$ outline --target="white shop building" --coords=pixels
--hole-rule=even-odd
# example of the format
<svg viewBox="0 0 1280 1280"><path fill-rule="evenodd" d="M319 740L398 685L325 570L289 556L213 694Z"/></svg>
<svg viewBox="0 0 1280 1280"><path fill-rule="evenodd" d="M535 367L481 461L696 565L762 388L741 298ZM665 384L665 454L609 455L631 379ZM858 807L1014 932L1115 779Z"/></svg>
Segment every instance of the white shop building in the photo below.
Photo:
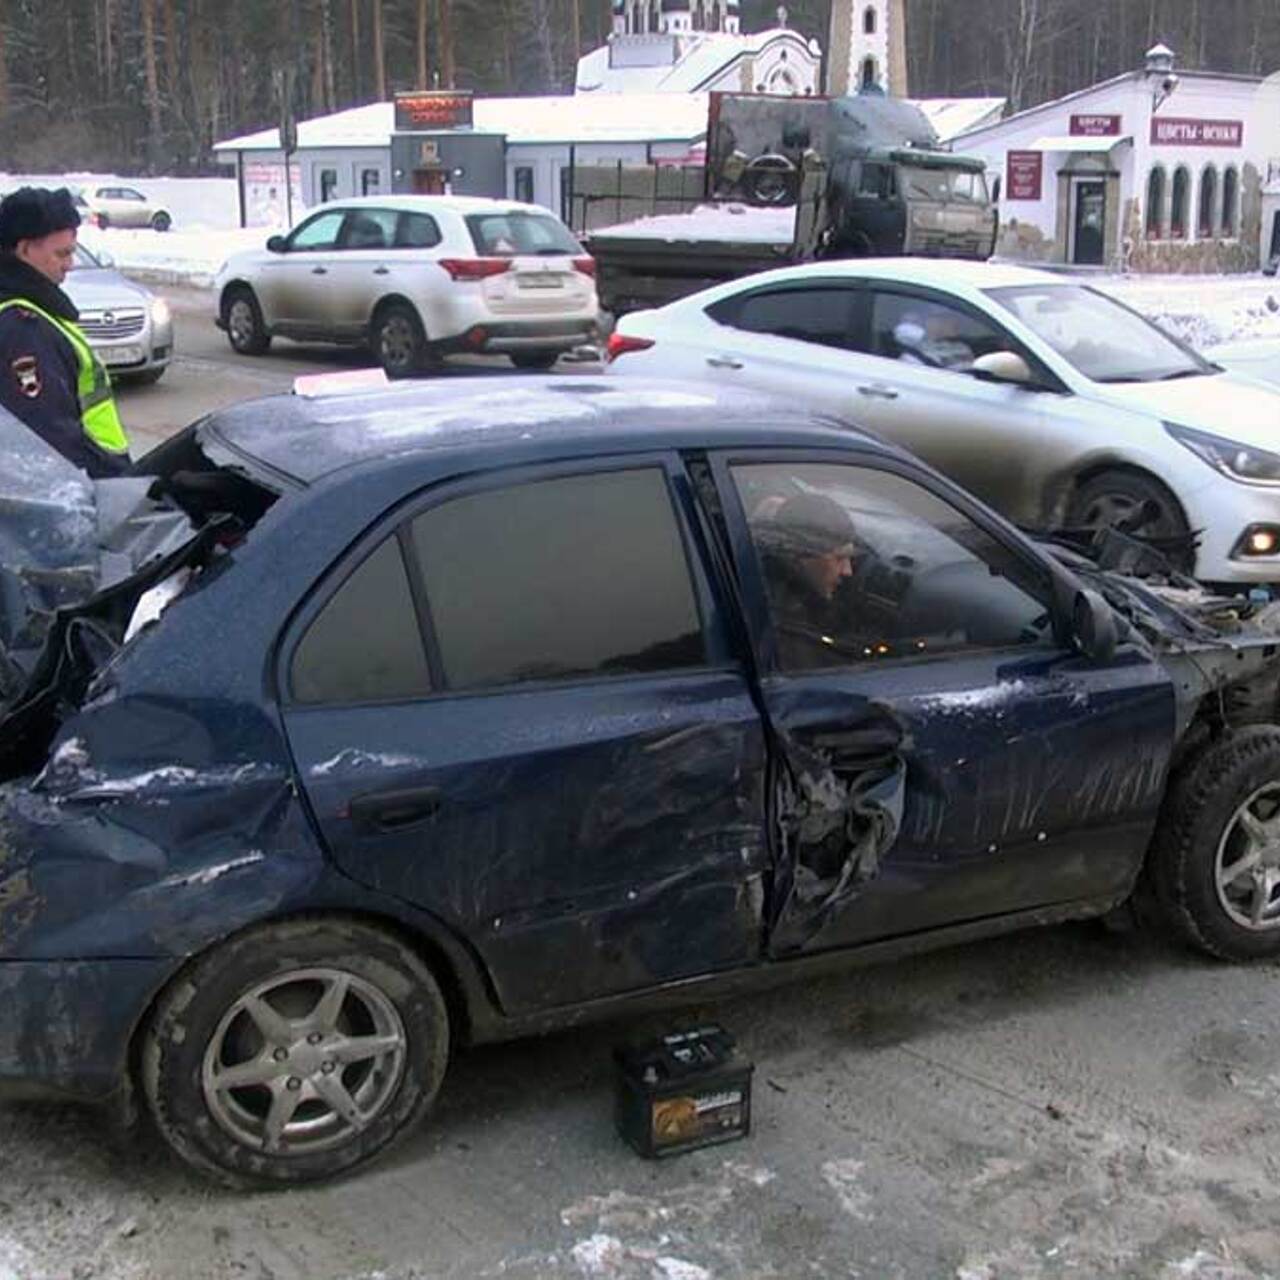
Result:
<svg viewBox="0 0 1280 1280"><path fill-rule="evenodd" d="M954 148L986 158L990 183L999 194L1001 232L996 253L1002 257L1118 270L1161 271L1252 271L1280 227L1264 226L1264 185L1280 158L1280 118L1260 78L1175 69L1173 53L1162 45L1148 51L1145 67L968 132L956 139Z"/></svg>

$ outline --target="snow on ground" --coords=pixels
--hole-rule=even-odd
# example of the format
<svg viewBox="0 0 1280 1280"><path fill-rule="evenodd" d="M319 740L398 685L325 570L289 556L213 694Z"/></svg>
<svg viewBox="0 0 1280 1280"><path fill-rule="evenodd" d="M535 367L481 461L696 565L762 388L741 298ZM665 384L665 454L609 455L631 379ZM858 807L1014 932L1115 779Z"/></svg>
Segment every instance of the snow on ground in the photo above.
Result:
<svg viewBox="0 0 1280 1280"><path fill-rule="evenodd" d="M1196 348L1206 348L1220 343L1259 338L1280 339L1280 280L1259 275L1213 276L1107 276L1090 282L1149 317Z"/></svg>
<svg viewBox="0 0 1280 1280"><path fill-rule="evenodd" d="M59 187L64 186L89 191L101 186L121 185L139 191L171 213L175 228L235 228L238 224L238 200L236 182L231 178L124 178L109 174L80 172L56 174L0 174L0 193L24 185Z"/></svg>
<svg viewBox="0 0 1280 1280"><path fill-rule="evenodd" d="M641 218L592 231L593 236L616 235L628 238L670 241L699 240L719 240L788 245L794 240L796 212L795 207L773 208L752 207L738 203L700 205L690 212Z"/></svg>
<svg viewBox="0 0 1280 1280"><path fill-rule="evenodd" d="M103 230L85 226L79 237L92 252L107 250L120 270L150 282L211 288L216 271L228 257L244 250L263 248L268 237L277 229L266 228L172 231L162 234L149 229L132 230L115 228Z"/></svg>

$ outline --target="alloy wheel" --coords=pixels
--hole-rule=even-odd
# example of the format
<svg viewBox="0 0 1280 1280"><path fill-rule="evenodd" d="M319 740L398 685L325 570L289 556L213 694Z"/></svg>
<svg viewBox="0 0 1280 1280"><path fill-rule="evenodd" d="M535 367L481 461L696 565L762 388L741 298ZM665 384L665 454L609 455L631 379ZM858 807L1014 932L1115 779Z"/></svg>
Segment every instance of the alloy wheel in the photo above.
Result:
<svg viewBox="0 0 1280 1280"><path fill-rule="evenodd" d="M1218 847L1214 869L1215 886L1219 904L1236 925L1255 932L1280 928L1280 782L1271 782L1258 789L1239 806L1226 827Z"/></svg>
<svg viewBox="0 0 1280 1280"><path fill-rule="evenodd" d="M238 1142L267 1153L304 1154L338 1146L369 1126L392 1101L405 1068L407 1036L401 1017L388 997L374 985L352 973L328 967L298 970L273 977L240 997L221 1019L205 1053L200 1081L208 1110L222 1129Z"/></svg>

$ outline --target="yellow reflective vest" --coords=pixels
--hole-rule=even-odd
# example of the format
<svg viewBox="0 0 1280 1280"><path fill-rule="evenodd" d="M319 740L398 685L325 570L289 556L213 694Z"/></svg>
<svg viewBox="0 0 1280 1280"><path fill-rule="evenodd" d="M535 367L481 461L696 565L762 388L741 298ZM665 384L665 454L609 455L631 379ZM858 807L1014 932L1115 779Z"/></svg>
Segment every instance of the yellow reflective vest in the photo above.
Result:
<svg viewBox="0 0 1280 1280"><path fill-rule="evenodd" d="M103 451L117 455L128 454L129 442L118 414L108 372L77 325L50 313L26 299L16 298L0 302L0 312L10 307L20 307L39 315L58 330L72 346L78 361L77 395L82 426L87 436Z"/></svg>

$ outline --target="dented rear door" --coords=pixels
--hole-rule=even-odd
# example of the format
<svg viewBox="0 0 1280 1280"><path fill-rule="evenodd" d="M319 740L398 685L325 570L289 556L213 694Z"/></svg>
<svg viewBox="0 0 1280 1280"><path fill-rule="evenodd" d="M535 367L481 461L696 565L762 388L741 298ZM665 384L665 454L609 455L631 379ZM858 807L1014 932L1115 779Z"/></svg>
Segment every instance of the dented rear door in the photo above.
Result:
<svg viewBox="0 0 1280 1280"><path fill-rule="evenodd" d="M1073 651L1054 626L1050 570L1033 550L971 505L904 465L853 466L816 457L739 455L716 460L715 469L761 672L761 690L775 751L774 787L777 870L770 916L774 954L884 939L953 924L1124 892L1133 880L1153 828L1174 738L1174 693L1167 675L1140 644L1122 645L1112 661L1099 666ZM831 528L846 537L850 567L826 599L802 574Z"/></svg>
<svg viewBox="0 0 1280 1280"><path fill-rule="evenodd" d="M287 647L287 727L300 775L330 854L351 878L433 914L481 957L502 1007L514 1013L570 1004L752 962L760 957L767 850L764 730L747 675L725 647L721 610L709 585L678 459L653 456L506 473L446 487L353 553L303 617Z"/></svg>

